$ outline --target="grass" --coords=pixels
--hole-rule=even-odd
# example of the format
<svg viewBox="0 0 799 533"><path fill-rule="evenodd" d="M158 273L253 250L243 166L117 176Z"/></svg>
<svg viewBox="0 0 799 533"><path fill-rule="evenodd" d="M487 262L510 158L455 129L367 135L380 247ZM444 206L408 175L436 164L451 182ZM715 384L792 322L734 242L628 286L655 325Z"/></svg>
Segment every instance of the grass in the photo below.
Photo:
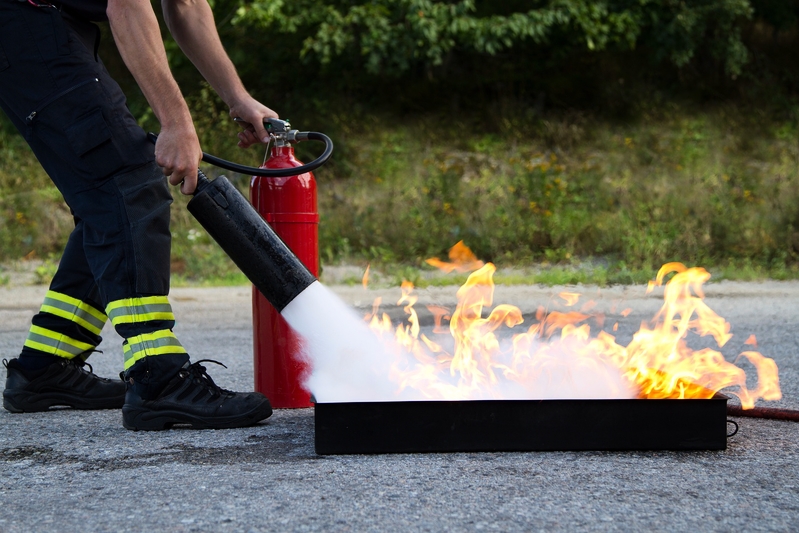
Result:
<svg viewBox="0 0 799 533"><path fill-rule="evenodd" d="M683 113L625 124L598 123L575 117L525 126L542 131L525 135L509 124L506 135L486 134L445 138L446 129L435 143L417 132L435 130L430 124L387 128L368 128L372 136L358 141L363 148L350 155L351 175L333 176L321 191L323 259L334 260L354 255L367 261L422 261L426 256L439 255L461 238L483 259L519 264L547 262L567 264L574 258L619 257L633 270L652 268L671 260L708 264L748 261L770 271L775 264L792 264L799 249L797 201L799 193L799 137L789 123L749 124L727 109L688 115Z"/></svg>
<svg viewBox="0 0 799 533"><path fill-rule="evenodd" d="M461 239L483 260L494 262L500 269L494 280L500 284L638 284L651 280L660 264L671 261L708 267L715 280L799 279L799 134L795 113L774 114L728 106L698 109L667 104L620 123L572 113L543 117L522 108L497 117L495 123L480 129L458 118L422 117L397 119L374 117L341 121L329 131L338 145L332 162L317 171L320 215L320 252L322 265L372 265L380 274L379 283L398 284L405 278L420 286L459 284L467 279L431 275L423 260L432 256L445 257L448 248ZM52 265L70 230L70 212L19 136L0 126L0 265L26 258L44 260L39 269L42 284L52 275ZM244 277L185 209L187 199L176 192L173 213L173 286L245 284ZM200 124L204 146L220 156L255 165L263 154L239 154L234 147L232 130L220 132L215 119ZM221 116L217 103L206 95L193 104ZM226 173L246 195L248 177ZM298 147L302 160L314 156L313 147ZM336 282L361 284L359 275Z"/></svg>

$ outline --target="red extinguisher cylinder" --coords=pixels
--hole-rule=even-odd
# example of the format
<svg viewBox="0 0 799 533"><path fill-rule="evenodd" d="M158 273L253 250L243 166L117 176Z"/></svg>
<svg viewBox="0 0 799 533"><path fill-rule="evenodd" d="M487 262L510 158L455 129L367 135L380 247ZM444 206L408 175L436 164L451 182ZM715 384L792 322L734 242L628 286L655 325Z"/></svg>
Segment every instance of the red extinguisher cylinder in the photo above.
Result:
<svg viewBox="0 0 799 533"><path fill-rule="evenodd" d="M302 408L311 406L310 393L303 388L303 382L310 370L309 366L302 354L300 339L278 312L258 290L253 287L253 314L255 390L266 395L274 408ZM277 178L253 176L250 185L250 200L256 210L315 277L319 274L317 192L314 173L309 172L295 176ZM261 168L297 168L303 164L296 159L292 145L272 146L269 158Z"/></svg>

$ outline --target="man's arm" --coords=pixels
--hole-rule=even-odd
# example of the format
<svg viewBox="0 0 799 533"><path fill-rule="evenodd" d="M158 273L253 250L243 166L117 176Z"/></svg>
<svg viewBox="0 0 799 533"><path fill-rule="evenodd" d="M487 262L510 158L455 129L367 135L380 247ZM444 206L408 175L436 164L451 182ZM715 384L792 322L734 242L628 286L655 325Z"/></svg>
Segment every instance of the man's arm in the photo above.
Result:
<svg viewBox="0 0 799 533"><path fill-rule="evenodd" d="M200 146L190 113L181 92L170 71L157 20L148 0L109 0L107 12L113 36L124 62L138 83L161 125L161 130L155 149L156 163L163 168L172 185L183 183L181 190L184 194L191 194L196 187L197 171L202 155Z"/></svg>
<svg viewBox="0 0 799 533"><path fill-rule="evenodd" d="M180 47L205 78L230 108L230 116L242 118L254 127L239 134L240 146L246 147L257 142L268 142L269 138L262 122L266 118L278 118L277 114L251 97L244 87L232 63L224 50L216 28L212 11L206 0L161 0L165 21L171 33Z"/></svg>

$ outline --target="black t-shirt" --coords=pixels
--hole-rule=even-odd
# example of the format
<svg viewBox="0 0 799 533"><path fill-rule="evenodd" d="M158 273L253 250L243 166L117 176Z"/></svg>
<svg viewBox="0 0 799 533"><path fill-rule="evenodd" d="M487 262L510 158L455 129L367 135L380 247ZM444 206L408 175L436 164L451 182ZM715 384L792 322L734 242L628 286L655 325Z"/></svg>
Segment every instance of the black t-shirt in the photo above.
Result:
<svg viewBox="0 0 799 533"><path fill-rule="evenodd" d="M106 9L108 4L108 0L60 0L63 9L76 18L95 22L98 21L107 21Z"/></svg>

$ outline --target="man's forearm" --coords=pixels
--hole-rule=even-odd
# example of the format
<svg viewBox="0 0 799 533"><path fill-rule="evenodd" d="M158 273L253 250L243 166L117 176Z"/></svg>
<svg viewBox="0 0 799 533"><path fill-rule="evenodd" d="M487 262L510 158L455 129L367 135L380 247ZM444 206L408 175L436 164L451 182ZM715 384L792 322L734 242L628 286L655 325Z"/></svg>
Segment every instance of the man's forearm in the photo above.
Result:
<svg viewBox="0 0 799 533"><path fill-rule="evenodd" d="M149 0L109 0L107 13L114 38L123 60L133 75L161 125L161 132L155 147L155 160L173 185L181 184L181 191L185 194L191 194L196 188L197 170L202 153L190 113L169 68L158 23Z"/></svg>
<svg viewBox="0 0 799 533"><path fill-rule="evenodd" d="M189 110L170 71L157 20L148 0L109 0L107 12L112 33L123 60L133 75L156 116L163 127L193 127Z"/></svg>
<svg viewBox="0 0 799 533"><path fill-rule="evenodd" d="M228 106L234 107L236 103L249 96L239 78L234 66L224 50L217 32L212 11L206 0L162 0L163 13L167 26L180 47L205 78Z"/></svg>
<svg viewBox="0 0 799 533"><path fill-rule="evenodd" d="M224 50L215 25L212 11L206 0L162 0L165 21L177 43L204 77L229 107L231 116L239 117L251 125L239 133L239 146L244 148L259 142L268 142L269 136L262 121L267 118L279 118L276 113L251 97L245 89L232 63Z"/></svg>

